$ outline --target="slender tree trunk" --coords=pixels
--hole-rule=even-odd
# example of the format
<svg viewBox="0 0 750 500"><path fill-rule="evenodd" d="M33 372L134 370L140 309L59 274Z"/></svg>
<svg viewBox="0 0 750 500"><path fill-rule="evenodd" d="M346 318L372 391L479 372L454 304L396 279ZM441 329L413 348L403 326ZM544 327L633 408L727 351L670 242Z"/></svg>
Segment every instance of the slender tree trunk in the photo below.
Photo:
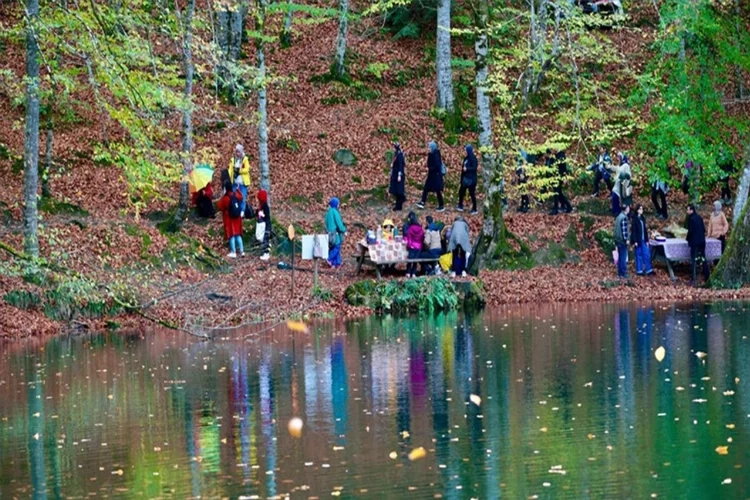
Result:
<svg viewBox="0 0 750 500"><path fill-rule="evenodd" d="M734 18L735 22L735 33L736 31L735 45L738 52L742 53L742 48L739 43L742 28L741 25L741 12L739 0L735 0L734 3L735 14ZM743 74L741 66L739 64L735 66L735 71L737 82L737 99L744 99L745 93L743 78Z"/></svg>
<svg viewBox="0 0 750 500"><path fill-rule="evenodd" d="M40 169L40 174L42 189L42 196L45 198L51 198L51 191L49 183L49 177L51 172L53 160L53 131L50 123L46 131L46 138L45 161ZM40 161L40 167L42 164Z"/></svg>
<svg viewBox="0 0 750 500"><path fill-rule="evenodd" d="M232 67L238 62L243 36L243 14L248 9L238 2L224 4L216 13L216 41L222 51L222 58L218 70L218 87L221 92L225 92L229 102L233 104L237 104L237 84L232 73Z"/></svg>
<svg viewBox="0 0 750 500"><path fill-rule="evenodd" d="M282 47L287 47L291 46L292 42L292 30L293 10L294 0L288 0L287 5L289 10L286 13L283 31L280 40Z"/></svg>
<svg viewBox="0 0 750 500"><path fill-rule="evenodd" d="M27 0L26 7L27 22L26 33L26 107L25 130L24 183L24 252L35 257L39 256L37 195L38 185L39 135L39 62L40 54L35 32L35 27L39 14L39 0Z"/></svg>
<svg viewBox="0 0 750 500"><path fill-rule="evenodd" d="M335 75L340 78L344 76L345 72L345 57L347 41L348 23L349 0L339 0L340 13L339 24L336 46L336 52L334 66Z"/></svg>
<svg viewBox="0 0 750 500"><path fill-rule="evenodd" d="M256 45L258 70L261 86L258 92L258 113L259 117L258 130L258 147L259 157L260 187L270 193L270 170L268 150L267 107L267 94L266 75L265 52L264 42L262 36L264 33L266 0L257 0L256 27L256 31L261 35L257 37Z"/></svg>
<svg viewBox="0 0 750 500"><path fill-rule="evenodd" d="M733 227L720 262L712 274L710 280L712 286L718 288L737 288L750 284L750 234L750 203L748 203L748 190L750 186L750 145L739 188L737 192L734 210Z"/></svg>
<svg viewBox="0 0 750 500"><path fill-rule="evenodd" d="M479 141L484 192L483 211L484 218L481 232L475 243L469 267L474 275L481 269L487 267L494 258L498 245L502 245L506 237L502 209L502 171L495 155L493 138L490 100L487 90L488 68L488 40L487 29L489 13L488 8L488 0L478 0L475 6L475 21L478 32L475 42L475 75L477 116L479 125Z"/></svg>
<svg viewBox="0 0 750 500"><path fill-rule="evenodd" d="M454 111L454 99L452 75L451 60L451 0L438 0L437 23L436 62L437 86L437 98L436 107L450 112Z"/></svg>
<svg viewBox="0 0 750 500"><path fill-rule="evenodd" d="M190 197L188 176L192 170L192 160L191 156L193 144L192 137L193 133L192 118L193 107L192 102L192 96L194 76L194 66L192 56L192 23L195 7L195 0L188 0L183 27L183 66L185 74L184 105L182 116L182 136L181 159L183 166L183 176L180 185L179 201L169 229L175 232L180 231L189 211Z"/></svg>

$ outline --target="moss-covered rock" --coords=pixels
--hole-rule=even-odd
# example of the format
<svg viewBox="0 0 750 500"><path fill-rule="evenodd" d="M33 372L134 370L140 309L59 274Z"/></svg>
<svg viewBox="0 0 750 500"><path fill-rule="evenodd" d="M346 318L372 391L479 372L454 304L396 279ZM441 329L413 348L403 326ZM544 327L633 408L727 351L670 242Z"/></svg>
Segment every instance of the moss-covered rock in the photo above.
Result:
<svg viewBox="0 0 750 500"><path fill-rule="evenodd" d="M357 157L352 151L348 149L343 148L338 150L333 154L333 158L336 163L343 166L353 166L357 164Z"/></svg>
<svg viewBox="0 0 750 500"><path fill-rule="evenodd" d="M598 231L593 235L598 245L602 250L607 257L611 257L612 252L615 248L615 244L614 239L612 232L604 229Z"/></svg>

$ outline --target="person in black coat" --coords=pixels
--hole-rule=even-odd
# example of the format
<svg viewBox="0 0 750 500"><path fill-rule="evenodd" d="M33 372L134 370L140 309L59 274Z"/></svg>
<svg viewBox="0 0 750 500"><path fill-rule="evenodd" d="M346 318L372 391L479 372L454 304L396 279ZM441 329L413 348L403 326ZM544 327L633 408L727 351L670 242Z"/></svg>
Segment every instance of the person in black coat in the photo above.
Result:
<svg viewBox="0 0 750 500"><path fill-rule="evenodd" d="M686 239L691 251L692 273L692 284L697 284L697 267L699 262L702 262L702 273L705 281L709 279L709 272L707 262L705 258L705 247L706 243L704 222L700 215L697 213L694 205L690 204L687 209L688 219L687 223L688 227L688 231Z"/></svg>
<svg viewBox="0 0 750 500"><path fill-rule="evenodd" d="M427 178L425 182L421 200L417 205L417 208L424 209L428 194L432 192L436 193L438 200L438 206L437 211L440 212L444 211L443 191L444 187L443 178L443 163L440 152L435 141L429 142L429 152L427 161L428 173Z"/></svg>
<svg viewBox="0 0 750 500"><path fill-rule="evenodd" d="M401 211L405 200L405 159L400 144L397 142L393 144L394 150L394 155L391 170L389 193L395 197L395 205L393 209L395 211Z"/></svg>
<svg viewBox="0 0 750 500"><path fill-rule="evenodd" d="M459 190L459 200L457 209L460 213L464 210L463 203L466 192L468 189L472 202L472 207L471 214L477 214L476 197L476 189L478 181L478 161L474 153L471 145L465 145L466 155L463 162L461 177L461 184Z"/></svg>
<svg viewBox="0 0 750 500"><path fill-rule="evenodd" d="M566 159L566 155L564 151L560 151L553 155L554 151L548 148L547 153L548 157L547 166L556 168L553 174L555 178L554 183L553 208L549 215L557 215L560 208L567 213L572 212L572 206L563 192L564 177L568 174L568 169Z"/></svg>

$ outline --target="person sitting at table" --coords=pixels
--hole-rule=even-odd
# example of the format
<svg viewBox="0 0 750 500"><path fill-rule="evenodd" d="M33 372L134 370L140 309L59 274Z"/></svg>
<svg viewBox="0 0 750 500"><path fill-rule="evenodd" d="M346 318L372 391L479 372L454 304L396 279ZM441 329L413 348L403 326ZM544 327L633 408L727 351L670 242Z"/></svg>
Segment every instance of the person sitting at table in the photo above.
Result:
<svg viewBox="0 0 750 500"><path fill-rule="evenodd" d="M419 223L416 215L412 212L409 216L409 223L405 238L409 259L419 259L421 255L424 238L424 230ZM417 262L408 262L407 265L406 276L407 278L416 277Z"/></svg>
<svg viewBox="0 0 750 500"><path fill-rule="evenodd" d="M634 246L636 274L640 276L654 274L651 263L649 244L648 227L645 221L643 205L638 204L635 211L632 216L630 236L630 241Z"/></svg>
<svg viewBox="0 0 750 500"><path fill-rule="evenodd" d="M467 260L467 255L471 248L469 232L469 228L464 218L459 216L455 219L451 228L450 237L447 250L453 253L452 260L452 270L451 277L462 276L466 276L465 268Z"/></svg>
<svg viewBox="0 0 750 500"><path fill-rule="evenodd" d="M714 209L709 219L708 230L708 238L714 238L721 241L721 249L723 254L725 247L726 239L729 229L729 224L722 209L722 201L714 201Z"/></svg>
<svg viewBox="0 0 750 500"><path fill-rule="evenodd" d="M426 225L424 237L424 250L421 255L422 258L433 258L438 259L442 253L442 244L440 230L440 226L435 223L432 216L427 216L426 219L427 224ZM428 263L424 263L422 269L424 274L430 273L440 274L439 270L439 266L433 266Z"/></svg>
<svg viewBox="0 0 750 500"><path fill-rule="evenodd" d="M687 206L688 222L688 231L686 239L691 252L692 274L692 278L691 285L697 285L697 267L699 262L702 262L702 272L705 282L709 277L709 272L707 262L705 256L705 250L706 242L704 221L697 212L693 203Z"/></svg>
<svg viewBox="0 0 750 500"><path fill-rule="evenodd" d="M395 225L391 219L385 219L381 225L382 229L381 241L394 241L394 235Z"/></svg>

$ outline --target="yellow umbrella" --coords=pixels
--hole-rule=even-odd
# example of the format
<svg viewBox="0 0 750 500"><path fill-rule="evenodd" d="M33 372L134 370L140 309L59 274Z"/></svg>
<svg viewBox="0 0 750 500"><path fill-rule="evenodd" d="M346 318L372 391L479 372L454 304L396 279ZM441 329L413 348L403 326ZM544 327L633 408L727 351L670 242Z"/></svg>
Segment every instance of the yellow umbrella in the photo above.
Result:
<svg viewBox="0 0 750 500"><path fill-rule="evenodd" d="M214 171L209 165L201 164L194 168L189 175L190 192L194 193L205 187L212 182Z"/></svg>

